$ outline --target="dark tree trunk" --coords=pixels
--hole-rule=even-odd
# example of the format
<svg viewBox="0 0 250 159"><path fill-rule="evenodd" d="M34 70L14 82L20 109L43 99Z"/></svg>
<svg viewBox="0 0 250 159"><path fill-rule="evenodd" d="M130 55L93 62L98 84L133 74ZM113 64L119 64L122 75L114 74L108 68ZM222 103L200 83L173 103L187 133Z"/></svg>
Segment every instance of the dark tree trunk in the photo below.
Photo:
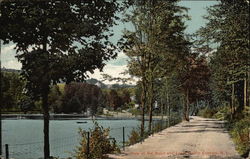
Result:
<svg viewBox="0 0 250 159"><path fill-rule="evenodd" d="M168 117L168 127L170 127L170 119L171 121L170 112L170 104L169 97L169 93L167 91L167 103Z"/></svg>
<svg viewBox="0 0 250 159"><path fill-rule="evenodd" d="M163 123L164 109L164 105L161 97L161 103L160 101L161 109L161 123Z"/></svg>
<svg viewBox="0 0 250 159"><path fill-rule="evenodd" d="M49 159L50 155L50 151L49 136L49 114L48 99L48 92L44 92L42 96L42 103L43 109L44 125L44 131L43 129L44 133L44 157L45 159Z"/></svg>
<svg viewBox="0 0 250 159"><path fill-rule="evenodd" d="M231 121L233 118L235 112L234 109L235 104L234 106L235 97L234 92L235 94L235 87L233 82L232 86L231 97Z"/></svg>
<svg viewBox="0 0 250 159"><path fill-rule="evenodd" d="M246 108L247 104L247 77L245 77L244 80L244 110Z"/></svg>
<svg viewBox="0 0 250 159"><path fill-rule="evenodd" d="M152 121L153 109L153 103L154 105L153 100L153 83L151 78L151 81L149 91L149 125L148 130L150 134L152 130L152 123L153 119Z"/></svg>
<svg viewBox="0 0 250 159"><path fill-rule="evenodd" d="M183 120L188 121L189 121L189 90L187 89L185 93L185 99L183 103L184 107L184 109L183 112L184 110L183 115Z"/></svg>
<svg viewBox="0 0 250 159"><path fill-rule="evenodd" d="M145 118L145 111L146 97L146 87L145 89L146 85L144 79L142 82L142 87L141 102L141 109L142 113L141 118L142 116L141 121L141 128L140 137L143 138L144 136L144 132Z"/></svg>
<svg viewBox="0 0 250 159"><path fill-rule="evenodd" d="M250 70L247 74L247 97L248 103L247 101L249 107L250 105Z"/></svg>
<svg viewBox="0 0 250 159"><path fill-rule="evenodd" d="M236 112L237 114L241 114L244 109L244 80L242 80L236 83L236 88L238 89L235 89L236 93L237 100L239 105L237 107Z"/></svg>
<svg viewBox="0 0 250 159"><path fill-rule="evenodd" d="M186 95L187 93L186 98L186 106L187 104L186 108L187 106L186 117L186 121L189 121L189 89L187 89L187 91Z"/></svg>
<svg viewBox="0 0 250 159"><path fill-rule="evenodd" d="M49 55L47 51L47 38L44 38L43 48L44 54L47 54L47 60L46 58L47 64L45 64L44 76L42 80L43 80L42 85L42 106L43 110L44 124L44 159L49 159L50 157L50 152L49 135L49 117L50 119L49 112L48 98L49 90L49 84L50 79L47 73L49 70Z"/></svg>

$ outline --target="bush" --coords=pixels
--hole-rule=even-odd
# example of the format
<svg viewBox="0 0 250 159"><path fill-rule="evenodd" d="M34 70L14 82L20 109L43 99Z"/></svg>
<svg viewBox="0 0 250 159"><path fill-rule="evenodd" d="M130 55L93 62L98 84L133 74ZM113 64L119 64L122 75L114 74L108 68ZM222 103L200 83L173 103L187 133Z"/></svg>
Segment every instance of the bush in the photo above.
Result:
<svg viewBox="0 0 250 159"><path fill-rule="evenodd" d="M231 116L230 108L226 106L222 107L220 107L220 108L213 116L213 118L215 118L219 120L230 120L230 114Z"/></svg>
<svg viewBox="0 0 250 159"><path fill-rule="evenodd" d="M244 156L244 155L248 155L248 154L250 150L250 146L249 142L250 142L249 136L250 126L250 118L249 116L233 123L230 123L231 125L230 133L236 145L236 148L239 153Z"/></svg>
<svg viewBox="0 0 250 159"><path fill-rule="evenodd" d="M90 129L89 133L90 135L89 142L89 153L88 158L95 159L106 159L108 158L106 154L108 154L116 152L120 152L119 148L118 147L115 143L116 142L111 143L111 141L109 138L109 129L104 129L104 128L100 126L95 122L94 127L93 129ZM79 132L82 138L80 144L75 151L74 158L79 159L87 159L87 131L81 130L81 128Z"/></svg>
<svg viewBox="0 0 250 159"><path fill-rule="evenodd" d="M129 138L128 145L133 145L141 141L140 132L135 130L134 128L131 132L130 136L127 138Z"/></svg>
<svg viewBox="0 0 250 159"><path fill-rule="evenodd" d="M201 116L205 118L211 118L219 111L215 108L206 108L199 110L198 115L199 116Z"/></svg>

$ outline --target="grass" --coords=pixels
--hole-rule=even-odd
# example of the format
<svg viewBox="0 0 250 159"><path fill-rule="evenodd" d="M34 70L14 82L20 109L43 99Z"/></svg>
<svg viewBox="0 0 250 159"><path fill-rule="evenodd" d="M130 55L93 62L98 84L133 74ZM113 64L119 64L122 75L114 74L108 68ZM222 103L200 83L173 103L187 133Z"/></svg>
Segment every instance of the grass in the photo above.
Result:
<svg viewBox="0 0 250 159"><path fill-rule="evenodd" d="M232 138L236 146L236 149L242 157L247 157L249 153L250 149L250 141L249 137L250 129L250 116L247 116L242 119L237 121L232 121L227 123L227 128L229 131L230 135Z"/></svg>

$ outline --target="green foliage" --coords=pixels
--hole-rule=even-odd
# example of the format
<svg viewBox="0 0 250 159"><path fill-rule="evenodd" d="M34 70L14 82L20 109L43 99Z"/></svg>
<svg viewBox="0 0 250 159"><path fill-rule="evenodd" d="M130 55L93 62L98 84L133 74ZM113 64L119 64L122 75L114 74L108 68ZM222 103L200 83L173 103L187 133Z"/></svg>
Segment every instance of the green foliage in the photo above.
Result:
<svg viewBox="0 0 250 159"><path fill-rule="evenodd" d="M224 107L219 107L217 112L213 115L213 117L219 120L230 120L230 114L231 116L230 108L227 106L222 106Z"/></svg>
<svg viewBox="0 0 250 159"><path fill-rule="evenodd" d="M25 113L26 113L31 110L33 110L35 106L34 102L31 98L27 97L25 98L24 98L20 101L19 106L20 104L20 110L24 112Z"/></svg>
<svg viewBox="0 0 250 159"><path fill-rule="evenodd" d="M230 133L235 143L240 154L247 155L249 151L249 113L247 113L247 107L245 102L249 100L249 94L243 89L247 89L249 93L249 82L250 77L249 72L249 61L250 57L249 50L249 2L244 0L240 0L236 1L220 1L215 5L208 8L208 13L205 17L207 24L198 31L200 46L204 46L212 48L213 52L210 57L210 62L209 66L212 72L209 85L211 90L211 104L218 109L212 109L206 108L200 111L200 115L207 117L213 117L222 120L227 120Z"/></svg>
<svg viewBox="0 0 250 159"><path fill-rule="evenodd" d="M214 117L214 115L219 111L215 108L210 108L206 107L206 108L199 110L198 115L199 116L201 116L205 118L210 118Z"/></svg>
<svg viewBox="0 0 250 159"><path fill-rule="evenodd" d="M121 111L123 109L127 109L128 107L128 105L131 101L130 97L131 97L132 88L121 88L117 89L105 89L106 99L106 106L108 109L115 110L119 109Z"/></svg>
<svg viewBox="0 0 250 159"><path fill-rule="evenodd" d="M106 129L101 126L100 127L96 121L92 130L91 128L89 131L90 136L89 141L89 146L90 144L89 154L88 158L95 159L108 159L107 155L105 154L108 154L120 151L117 145L113 142L114 143L110 142L113 141L109 139L109 129ZM81 130L81 128L79 132L82 138L80 144L75 151L74 157L77 159L87 159L87 131Z"/></svg>
<svg viewBox="0 0 250 159"><path fill-rule="evenodd" d="M128 145L133 145L141 141L140 132L138 130L134 129L133 129L128 137Z"/></svg>
<svg viewBox="0 0 250 159"><path fill-rule="evenodd" d="M60 93L63 94L64 94L64 90L65 84L62 84L60 83L56 85L60 88L59 89Z"/></svg>
<svg viewBox="0 0 250 159"><path fill-rule="evenodd" d="M183 62L189 53L189 42L185 36L184 31L186 27L183 21L188 19L186 12L188 8L182 7L177 5L176 1L140 1L134 3L133 10L126 17L126 21L132 22L134 28L132 31L127 29L124 33L123 39L121 39L121 48L129 58L128 66L129 68L128 72L132 75L140 78L141 80L137 83L141 86L136 91L136 103L140 104L142 108L143 114L148 112L150 117L149 130L150 131L155 99L157 98L155 84L157 80L166 77L168 78L173 72L183 69ZM142 124L142 130L144 125Z"/></svg>
<svg viewBox="0 0 250 159"><path fill-rule="evenodd" d="M108 102L110 107L114 110L115 110L119 107L121 106L121 99L116 90L112 89L111 89L108 96Z"/></svg>
<svg viewBox="0 0 250 159"><path fill-rule="evenodd" d="M229 101L230 97L235 98L231 100L237 100L238 104L232 103L234 107L238 106L242 111L244 106L243 99L243 80L247 77L249 81L249 75L247 76L248 71L249 73L249 60L250 56L249 51L249 18L249 3L244 0L239 0L237 1L221 1L217 4L208 8L208 14L204 18L209 22L197 32L201 38L200 45L209 47L213 49L213 53L210 58L210 67L212 71L211 81L210 86L212 90L212 99L213 105L218 106L222 105L224 101ZM233 84L235 87L233 92L232 90Z"/></svg>
<svg viewBox="0 0 250 159"><path fill-rule="evenodd" d="M0 25L0 36L5 45L12 41L15 45L18 60L22 63L22 75L27 81L26 86L29 92L34 98L38 100L42 97L42 105L44 116L44 132L45 136L44 149L44 158L50 157L49 150L49 112L48 97L50 85L64 81L68 83L75 80L82 81L87 78L87 71L92 72L96 69L102 69L106 63L103 62L115 57L114 46L109 40L112 35L109 29L115 24L114 21L118 19L116 12L120 9L118 3L114 1L96 0L88 1L74 0L52 1L48 0L42 1L34 1L2 0L0 7L0 23L5 25Z"/></svg>
<svg viewBox="0 0 250 159"><path fill-rule="evenodd" d="M50 92L48 96L48 102L50 106L51 110L52 108L54 113L58 113L62 112L62 97L63 95L59 85L54 85L50 88Z"/></svg>
<svg viewBox="0 0 250 159"><path fill-rule="evenodd" d="M250 132L250 117L248 116L238 121L232 123L231 122L229 127L230 133L236 145L236 148L241 155L245 157L247 157L249 152L250 152L250 146L249 142L250 142L249 136Z"/></svg>
<svg viewBox="0 0 250 159"><path fill-rule="evenodd" d="M4 108L7 112L8 110L17 111L22 111L24 107L25 111L27 110L25 109L29 107L31 108L29 104L27 103L32 103L32 101L27 102L30 100L25 91L25 80L21 79L21 77L19 73L13 72L1 72L1 83L2 90L1 92L2 98L1 105L3 110Z"/></svg>
<svg viewBox="0 0 250 159"><path fill-rule="evenodd" d="M62 108L62 112L65 113L76 113L80 112L81 108L82 108L79 98L78 98L74 96L75 97L73 97L68 101L67 102Z"/></svg>
<svg viewBox="0 0 250 159"><path fill-rule="evenodd" d="M91 115L95 115L97 113L98 109L99 108L104 107L105 101L104 96L100 88L95 85L93 85L85 83L70 83L70 84L64 86L64 93L62 97L62 101L61 112L67 113L71 113L75 112L77 113L86 112L88 108L91 112Z"/></svg>

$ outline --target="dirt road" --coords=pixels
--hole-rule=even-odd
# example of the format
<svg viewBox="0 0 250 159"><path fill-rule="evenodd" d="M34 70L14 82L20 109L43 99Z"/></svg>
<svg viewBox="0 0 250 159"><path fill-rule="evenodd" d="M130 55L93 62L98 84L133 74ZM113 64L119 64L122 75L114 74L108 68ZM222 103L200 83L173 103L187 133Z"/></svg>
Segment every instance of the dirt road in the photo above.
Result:
<svg viewBox="0 0 250 159"><path fill-rule="evenodd" d="M219 159L235 159L240 158L238 154L235 149L234 145L227 132L223 127L224 122L212 119L208 119L199 117L191 117L191 122L183 122L177 125L164 130L161 132L151 136L142 143L139 143L132 146L126 148L122 154L118 155L111 155L110 157L113 159L169 159L189 158L200 159L204 158Z"/></svg>

